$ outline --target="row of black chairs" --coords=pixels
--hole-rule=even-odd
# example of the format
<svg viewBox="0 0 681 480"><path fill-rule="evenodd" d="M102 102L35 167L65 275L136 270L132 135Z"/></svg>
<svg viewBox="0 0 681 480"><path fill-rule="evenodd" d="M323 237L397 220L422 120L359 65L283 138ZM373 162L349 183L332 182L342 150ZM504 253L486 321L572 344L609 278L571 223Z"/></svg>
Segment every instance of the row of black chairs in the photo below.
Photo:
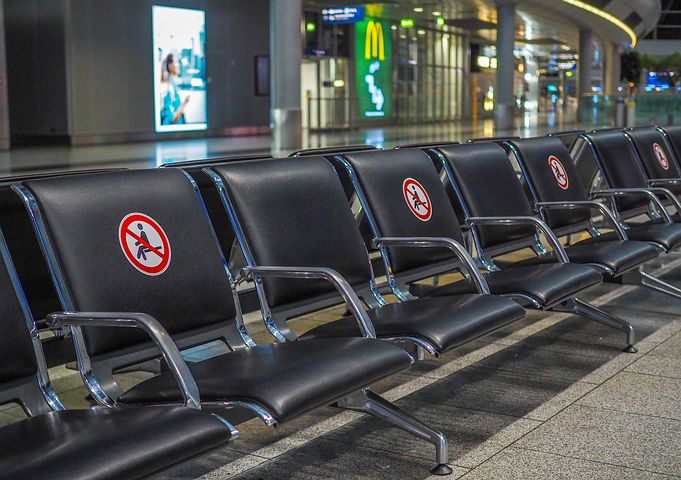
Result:
<svg viewBox="0 0 681 480"><path fill-rule="evenodd" d="M676 196L649 177L643 187L612 184L591 193L587 191L561 138L544 137L535 139L495 138L460 145L452 142L380 150L365 146L299 152L292 158L241 157L187 162L149 170L84 172L15 179L0 186L4 209L0 224L8 239L0 238L3 334L0 338L0 403L19 402L31 418L0 429L0 468L5 478L140 478L224 445L239 434L233 425L253 416L272 426L326 405L369 413L432 443L437 451L433 474L450 474L445 436L374 393L369 385L406 369L426 354L439 355L522 319L526 308L572 312L625 333L625 351L636 352L633 325L578 298L578 294L606 280L637 283L676 297L679 289L643 271L643 264L681 246L681 227L667 211L677 206ZM49 327L73 343L81 376L100 407L88 410L65 410L51 387L38 330ZM623 137L637 162L642 158L633 139L646 129L581 133L571 147L573 155L590 149L603 173L606 164L621 175L621 152L611 145ZM264 322L277 343L256 345L242 319L240 296L249 282L257 294ZM298 337L288 326L288 319L344 301L347 313ZM157 374L124 392L113 373L160 357L164 362ZM218 340L231 352L188 364L179 351ZM529 246L535 255L512 263L496 257ZM421 280L459 271L464 279L442 285ZM590 238L565 246L558 238L587 230ZM677 159L664 135L653 154L662 146L670 167ZM620 201L636 194L639 202L623 205ZM666 177L664 186L675 186L678 178ZM594 198L612 198L611 209ZM389 292L398 300L390 303L384 295ZM509 159L519 164L520 178ZM39 453L25 445L41 445Z"/></svg>

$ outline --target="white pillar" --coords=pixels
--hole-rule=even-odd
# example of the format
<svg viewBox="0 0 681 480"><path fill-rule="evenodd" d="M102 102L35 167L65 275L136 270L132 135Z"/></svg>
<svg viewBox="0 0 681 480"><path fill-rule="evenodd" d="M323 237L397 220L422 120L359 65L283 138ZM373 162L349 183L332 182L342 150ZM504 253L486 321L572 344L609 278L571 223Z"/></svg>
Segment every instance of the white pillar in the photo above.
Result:
<svg viewBox="0 0 681 480"><path fill-rule="evenodd" d="M497 0L497 33L496 50L497 62L495 102L494 113L497 130L504 130L512 128L514 115L516 109L514 93L514 75L515 65L513 52L515 40L515 28L516 6L513 1Z"/></svg>
<svg viewBox="0 0 681 480"><path fill-rule="evenodd" d="M283 150L293 150L301 147L302 135L301 112L301 77L302 47L302 0L270 0L270 48L271 94L270 125L272 130L273 142L273 147L276 152Z"/></svg>

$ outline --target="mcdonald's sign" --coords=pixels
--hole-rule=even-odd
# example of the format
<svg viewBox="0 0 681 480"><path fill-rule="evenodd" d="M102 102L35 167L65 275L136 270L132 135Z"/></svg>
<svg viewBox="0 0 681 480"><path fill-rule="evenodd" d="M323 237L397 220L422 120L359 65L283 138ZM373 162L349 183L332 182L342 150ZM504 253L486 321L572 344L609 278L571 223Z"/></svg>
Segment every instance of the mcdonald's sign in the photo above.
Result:
<svg viewBox="0 0 681 480"><path fill-rule="evenodd" d="M391 61L392 35L389 23L375 18L365 17L363 21L355 24L355 54L356 74L355 89L359 104L359 118L365 120L390 117L392 110L392 66Z"/></svg>
<svg viewBox="0 0 681 480"><path fill-rule="evenodd" d="M376 58L384 62L385 58L385 42L382 24L377 21L369 20L367 23L365 38L365 59L368 60Z"/></svg>

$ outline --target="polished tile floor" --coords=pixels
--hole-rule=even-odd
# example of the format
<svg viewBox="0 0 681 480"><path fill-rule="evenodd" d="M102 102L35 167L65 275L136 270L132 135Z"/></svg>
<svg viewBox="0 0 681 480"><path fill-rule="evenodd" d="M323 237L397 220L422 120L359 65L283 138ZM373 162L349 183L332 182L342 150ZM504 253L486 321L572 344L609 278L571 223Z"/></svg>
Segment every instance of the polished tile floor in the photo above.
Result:
<svg viewBox="0 0 681 480"><path fill-rule="evenodd" d="M52 171L111 167L132 168L152 168L165 163L240 154L267 153L277 156L288 155L289 151L273 151L269 135L256 136L201 138L196 139L74 147L60 146L19 147L0 153L0 176L20 174L31 171ZM417 142L450 140L461 141L471 138L504 135L515 135L524 136L543 135L549 132L574 129L578 126L571 118L575 115L529 114L517 120L513 129L506 131L497 131L491 118L474 123L461 122L433 123L318 133L303 133L303 148L358 144L369 144L384 148L391 148L398 145Z"/></svg>

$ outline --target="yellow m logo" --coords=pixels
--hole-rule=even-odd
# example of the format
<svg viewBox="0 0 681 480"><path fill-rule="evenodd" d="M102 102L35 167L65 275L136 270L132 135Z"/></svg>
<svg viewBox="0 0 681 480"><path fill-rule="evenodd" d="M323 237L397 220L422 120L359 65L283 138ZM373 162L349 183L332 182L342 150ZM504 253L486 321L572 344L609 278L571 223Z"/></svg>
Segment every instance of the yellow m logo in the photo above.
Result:
<svg viewBox="0 0 681 480"><path fill-rule="evenodd" d="M384 41L384 36L381 22L369 20L367 24L365 43L365 58L368 60L372 58L377 58L382 61L385 60Z"/></svg>

